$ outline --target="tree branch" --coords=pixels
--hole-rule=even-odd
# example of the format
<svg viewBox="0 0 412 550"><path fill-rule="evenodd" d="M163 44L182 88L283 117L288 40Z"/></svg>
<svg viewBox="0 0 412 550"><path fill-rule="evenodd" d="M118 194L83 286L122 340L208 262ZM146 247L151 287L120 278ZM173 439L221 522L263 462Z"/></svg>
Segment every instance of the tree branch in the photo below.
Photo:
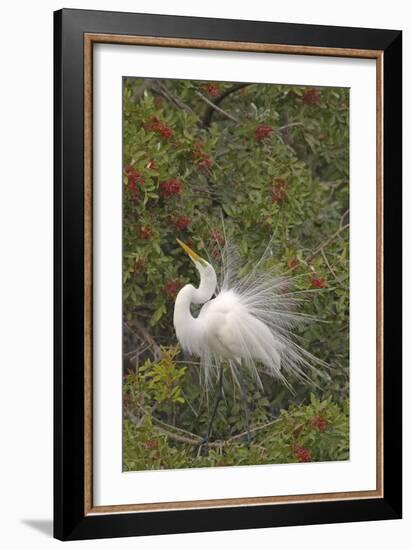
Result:
<svg viewBox="0 0 412 550"><path fill-rule="evenodd" d="M226 111L222 109L215 103L210 100L200 92L196 90L196 95L201 99L208 104L210 108L222 114L233 121L239 123L239 120L235 117Z"/></svg>
<svg viewBox="0 0 412 550"><path fill-rule="evenodd" d="M249 432L245 431L229 438L224 442L229 443L246 436L251 433L255 433L259 431L261 431L274 424L278 422L280 420L277 418L269 422L253 428L249 429Z"/></svg>
<svg viewBox="0 0 412 550"><path fill-rule="evenodd" d="M193 113L193 109L182 101L162 84L158 81L156 81L156 91L165 98L176 107L186 112Z"/></svg>
<svg viewBox="0 0 412 550"><path fill-rule="evenodd" d="M125 323L128 328L135 334L136 334L140 337L147 342L152 350L153 356L155 361L159 361L161 357L161 351L160 347L149 332L147 330L137 319L132 319Z"/></svg>
<svg viewBox="0 0 412 550"><path fill-rule="evenodd" d="M319 253L333 242L336 238L340 236L340 234L350 227L350 224L345 224L347 225L340 226L331 236L318 246L312 254L307 258L307 262L310 263Z"/></svg>
<svg viewBox="0 0 412 550"><path fill-rule="evenodd" d="M250 85L246 83L240 83L233 86L224 92L217 98L212 102L211 101L209 105L204 114L202 121L202 126L207 129L210 125L214 113L217 109L216 108L225 98L234 93Z"/></svg>
<svg viewBox="0 0 412 550"><path fill-rule="evenodd" d="M332 268L326 256L324 249L322 247L321 252L322 256L330 272L335 279L337 278L336 275L336 274Z"/></svg>
<svg viewBox="0 0 412 550"><path fill-rule="evenodd" d="M193 446L198 446L203 442L203 438L197 435L180 428L168 424L152 415L152 419L155 424L154 428L159 432L165 435L171 440ZM228 444L233 443L251 433L255 433L263 430L278 422L278 417L276 419L262 425L250 429L248 433L247 431L235 435L225 439L210 441L207 443L208 447L215 448L221 448ZM138 427L140 427L143 421L143 417L141 418L136 417L129 409L125 409L125 413L129 420L134 423ZM143 410L142 407L138 406Z"/></svg>
<svg viewBox="0 0 412 550"><path fill-rule="evenodd" d="M286 129L288 129L292 127L303 127L304 125L303 123L299 122L292 122L294 123L289 123L282 126L276 128L275 130L278 131L282 131Z"/></svg>

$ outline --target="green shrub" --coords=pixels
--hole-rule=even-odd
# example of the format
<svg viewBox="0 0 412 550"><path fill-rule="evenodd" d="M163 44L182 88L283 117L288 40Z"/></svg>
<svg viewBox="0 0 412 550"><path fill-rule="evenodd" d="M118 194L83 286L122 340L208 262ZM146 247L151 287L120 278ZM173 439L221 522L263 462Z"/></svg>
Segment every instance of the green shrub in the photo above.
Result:
<svg viewBox="0 0 412 550"><path fill-rule="evenodd" d="M295 86L168 81L130 78L124 80L123 257L124 352L125 380L124 464L125 470L298 461L310 455L310 460L340 460L348 458L349 337L349 184L349 90L342 88L310 88ZM220 403L212 440L226 443L198 451L198 446L180 440L185 437L202 439L207 430L211 399L200 383L199 367L179 352L172 322L174 299L181 286L198 280L192 265L176 244L176 236L201 254L208 254L219 264L218 242L222 240L222 217L227 238L238 246L245 271L259 259L273 234L271 264L280 272L295 276L296 290L311 291L301 310L321 320L301 328L299 334L303 347L329 364L326 378L315 379L313 388L294 383L295 396L271 378L264 378L264 393L248 381L248 398L253 442L248 446L243 439L227 441L245 430L244 412L238 389L226 382L225 400ZM328 423L324 430L309 427L311 421L317 414ZM212 101L218 101L220 112L210 107ZM275 420L268 428L259 428Z"/></svg>

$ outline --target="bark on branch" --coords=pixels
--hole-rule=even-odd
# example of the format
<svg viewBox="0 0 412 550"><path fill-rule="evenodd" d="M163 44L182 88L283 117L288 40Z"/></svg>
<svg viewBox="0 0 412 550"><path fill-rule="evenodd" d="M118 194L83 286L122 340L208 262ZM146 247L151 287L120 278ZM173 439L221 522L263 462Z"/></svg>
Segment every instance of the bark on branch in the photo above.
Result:
<svg viewBox="0 0 412 550"><path fill-rule="evenodd" d="M152 415L155 430L160 433L167 436L171 440L193 446L199 446L204 440L202 437L177 427L170 425ZM252 433L256 433L265 429L273 425L278 422L278 418L269 422L250 429L249 432L245 431L225 439L210 441L206 444L209 448L221 448L229 444L234 443ZM132 413L129 409L125 409L125 413L129 420L138 427L141 426L143 419L138 417Z"/></svg>

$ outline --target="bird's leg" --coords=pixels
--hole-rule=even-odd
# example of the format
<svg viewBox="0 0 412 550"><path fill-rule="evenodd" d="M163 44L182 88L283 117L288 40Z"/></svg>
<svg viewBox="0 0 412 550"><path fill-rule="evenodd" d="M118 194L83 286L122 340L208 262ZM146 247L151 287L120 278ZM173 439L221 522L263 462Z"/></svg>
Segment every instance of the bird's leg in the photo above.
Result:
<svg viewBox="0 0 412 550"><path fill-rule="evenodd" d="M207 435L208 440L212 430L213 424L221 398L223 394L223 364L222 366L221 364L220 369L217 392L215 398L215 400L212 415L209 423Z"/></svg>
<svg viewBox="0 0 412 550"><path fill-rule="evenodd" d="M247 389L245 386L245 381L241 372L239 368L239 383L241 391L242 403L244 410L246 427L247 435L247 441L248 447L251 442L250 427L250 412L248 402Z"/></svg>
<svg viewBox="0 0 412 550"><path fill-rule="evenodd" d="M219 378L217 386L215 398L211 417L209 421L207 433L205 437L200 444L200 448L204 446L207 451L208 441L209 443L209 438L211 434L214 421L221 398L223 394L223 363L220 367Z"/></svg>

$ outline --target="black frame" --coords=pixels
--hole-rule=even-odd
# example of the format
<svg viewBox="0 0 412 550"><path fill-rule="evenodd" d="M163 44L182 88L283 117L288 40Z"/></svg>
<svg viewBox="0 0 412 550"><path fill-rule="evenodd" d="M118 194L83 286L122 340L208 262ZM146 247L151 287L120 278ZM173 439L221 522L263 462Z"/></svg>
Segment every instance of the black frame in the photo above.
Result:
<svg viewBox="0 0 412 550"><path fill-rule="evenodd" d="M401 370L402 228L402 35L400 31L215 19L64 9L54 13L54 115L54 181L55 243L54 258L55 309L54 370L54 537L66 540L269 527L401 518L402 509L402 416ZM382 50L384 57L383 103L384 107L384 223L384 363L390 366L390 376L384 376L384 498L315 502L115 514L84 515L84 338L84 199L83 195L84 165L83 34L98 33L281 44L290 45Z"/></svg>

